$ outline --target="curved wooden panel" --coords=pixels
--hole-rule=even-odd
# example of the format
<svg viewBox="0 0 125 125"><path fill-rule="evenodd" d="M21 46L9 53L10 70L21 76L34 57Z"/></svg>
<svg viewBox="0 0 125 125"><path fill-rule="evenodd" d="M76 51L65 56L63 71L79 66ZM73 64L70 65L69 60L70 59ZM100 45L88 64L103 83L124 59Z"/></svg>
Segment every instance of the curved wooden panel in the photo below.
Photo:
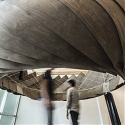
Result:
<svg viewBox="0 0 125 125"><path fill-rule="evenodd" d="M125 0L114 0L117 1L117 2L123 9L125 12Z"/></svg>
<svg viewBox="0 0 125 125"><path fill-rule="evenodd" d="M104 62L104 60L107 60L105 54L101 48L101 47L89 30L83 23L84 22L80 21L78 17L73 14L70 10L59 2L57 1L41 1L44 3L42 5L46 6L46 8L42 7L40 7L40 5L37 0L36 2L34 2L36 8L32 9L35 11L32 11L31 6L32 8L30 1L28 4L26 9L25 7L25 9L29 14L35 18L33 19L42 19L38 21L40 22L39 23L43 24L47 27L48 27L59 36L65 40L67 42L73 46L86 55L91 59L100 65L101 62ZM63 11L59 10L57 10L56 14L50 9L48 8L52 8L55 6L62 6ZM15 5L24 9L25 5L25 1L23 4L22 2L20 3L16 1L14 1L14 3ZM101 55L100 57L99 54L105 55L102 57L105 57L103 60ZM93 53L89 53L88 50L91 50L92 52ZM57 30L57 26L58 24L62 24L60 25L59 26ZM65 20L68 22L63 22ZM75 29L76 30L71 30L71 29ZM51 20L48 18L52 18ZM99 50L97 49L95 48L99 48ZM68 13L68 14L65 13L69 12ZM45 16L49 15L48 16L48 17ZM46 24L44 23L45 21L46 23ZM71 25L68 24L70 23ZM52 38L54 37L49 37ZM91 45L90 43L91 40ZM98 62L96 61L99 60ZM75 19L75 23L74 21ZM42 27L41 29L43 29ZM79 35L78 33L79 31Z"/></svg>
<svg viewBox="0 0 125 125"><path fill-rule="evenodd" d="M102 61L102 65L106 67L111 67L112 63L114 63L113 64L117 71L118 70L119 74L123 74L121 71L122 69L119 70L120 69L122 64L120 64L121 62L122 49L120 43L119 37L116 29L113 23L108 14L108 13L104 12L106 11L94 1L90 0L84 0L80 1L74 0L73 1L61 0L62 4L63 3L71 9L86 25L96 38L100 44L102 48L103 48L107 55L101 53L100 51L99 55L101 58L103 54L104 55L102 60L99 61L100 62ZM117 45L117 48L113 51L112 52L111 47L115 48ZM105 1L105 2L108 5L111 3L108 1L109 2ZM107 63L104 64L104 59ZM104 16L100 16L100 12L102 15ZM96 62L98 60L97 58ZM107 65L110 64L109 66ZM93 20L93 24L92 22ZM110 61L111 59L111 63ZM114 42L111 42L112 41Z"/></svg>
<svg viewBox="0 0 125 125"><path fill-rule="evenodd" d="M121 11L121 9L119 7L114 1L110 0L107 2L104 0L96 0L103 8L104 6L104 8L109 14L113 20L115 24L118 31L121 42L123 53L123 57L120 58L124 58L124 66L125 64L125 48L124 50L125 46L125 29L124 31L125 23L125 12ZM124 67L123 70L125 70Z"/></svg>
<svg viewBox="0 0 125 125"><path fill-rule="evenodd" d="M87 65L90 63L91 63L90 65L95 65L92 67L95 67L96 63L92 64L93 63L92 60L89 59L71 46L65 42L60 42L63 40L59 38L54 33L54 37L50 34L52 34L52 32L47 30L42 24L41 26L38 22L38 25L36 25L37 23L33 21L28 20L28 22L24 17L25 13L27 16L27 13L25 12L21 13L18 14L19 10L20 11L22 10L17 8L18 7L13 7L13 6L7 3L5 4L9 5L4 7L3 12L5 13L1 13L1 19L2 17L1 23L2 27L4 27L5 28L1 30L3 34L3 30L7 29L8 34L5 35L10 35L14 37L11 39L21 38L19 42L19 40L16 40L17 44L20 48L15 47L17 48L11 47L15 45L15 41L13 41L13 44L6 46L5 46L4 42L0 45L2 46L7 49L8 49L12 48L13 50L14 51L30 57L32 56L32 58L41 59L41 58L50 62L54 62L59 63L59 61L64 64L64 60L61 60L59 57L57 58L53 55L51 53L55 54L60 57L72 62L76 62L77 59L77 63L84 63L84 64L87 69L86 63ZM51 41L54 40L54 45L55 43L58 47L55 48L55 46L48 46ZM24 45L20 44L22 40L29 41ZM7 16L11 17L11 21L6 19L5 16L7 17ZM6 8L7 7L9 6L10 7L9 11L5 12ZM12 8L16 8L16 12L14 14L13 10L12 12L10 11L14 9ZM16 15L17 16L18 16L18 20L16 21L14 21ZM42 43L43 39L45 41L44 44ZM20 32L19 33L19 28L22 31ZM47 33L49 36L44 35ZM44 30L42 31L38 31L42 29ZM37 36L37 38L33 40L36 36ZM29 49L29 51L28 52L27 45ZM50 39L49 41L48 43L48 38ZM74 68L79 68L78 66ZM45 49L46 49L46 51L42 50ZM4 41L8 41L6 40L4 39ZM70 66L72 67L71 63ZM45 36L47 37L45 38L44 38ZM47 52L50 51L50 53ZM24 22L26 23L21 23ZM60 46L63 45L62 47ZM20 22L20 26L19 24ZM16 28L15 26L16 24ZM31 25L31 29L30 27ZM33 25L33 29L32 27ZM37 41L38 39L38 43ZM63 54L62 52L63 50ZM20 17L19 15L20 14ZM25 30L27 31L24 31ZM35 33L36 32L38 33ZM56 37L58 38L55 38ZM53 38L55 39L52 39Z"/></svg>
<svg viewBox="0 0 125 125"><path fill-rule="evenodd" d="M62 68L77 68L82 69L93 70L103 72L108 72L114 74L118 74L125 79L125 62L124 41L124 37L125 15L123 9L119 6L117 2L110 0L107 1L103 0L98 0L94 1L90 0L83 0L79 1L75 0L53 0L55 1L47 0L5 0L0 2L0 70L1 76L7 74L11 72L28 69L35 68L49 67Z"/></svg>
<svg viewBox="0 0 125 125"><path fill-rule="evenodd" d="M0 59L4 59L10 61L24 64L31 65L33 65L39 60L31 58L26 56L24 56L18 53L18 54L12 51L5 49L4 50L1 46L0 49L0 54L1 52L0 57Z"/></svg>

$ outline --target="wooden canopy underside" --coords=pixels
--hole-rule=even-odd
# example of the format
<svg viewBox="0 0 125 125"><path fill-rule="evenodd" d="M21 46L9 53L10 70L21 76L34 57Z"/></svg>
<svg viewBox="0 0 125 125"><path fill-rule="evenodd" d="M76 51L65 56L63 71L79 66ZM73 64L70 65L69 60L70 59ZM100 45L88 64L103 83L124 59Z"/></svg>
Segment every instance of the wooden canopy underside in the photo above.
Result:
<svg viewBox="0 0 125 125"><path fill-rule="evenodd" d="M117 1L109 0L49 0L0 0L0 72L0 76L4 76L10 72L20 71L20 70L36 68L49 67L58 67L65 68L63 67L74 68L92 70L103 72L108 72L114 74L118 74L124 78L125 78L125 71L124 67L125 63L125 38L124 40L125 32L125 23L124 0Z"/></svg>

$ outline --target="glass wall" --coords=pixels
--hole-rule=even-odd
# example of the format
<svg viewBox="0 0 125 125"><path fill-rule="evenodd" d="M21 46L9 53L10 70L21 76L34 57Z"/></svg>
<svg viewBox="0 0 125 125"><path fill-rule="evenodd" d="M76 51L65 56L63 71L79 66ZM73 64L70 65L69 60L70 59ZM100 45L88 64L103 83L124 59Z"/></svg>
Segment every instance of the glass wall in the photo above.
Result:
<svg viewBox="0 0 125 125"><path fill-rule="evenodd" d="M15 119L16 121L18 107L19 103L20 97L19 95L15 95L11 93L6 92L8 91L2 90L0 88L0 125L14 125L15 123Z"/></svg>

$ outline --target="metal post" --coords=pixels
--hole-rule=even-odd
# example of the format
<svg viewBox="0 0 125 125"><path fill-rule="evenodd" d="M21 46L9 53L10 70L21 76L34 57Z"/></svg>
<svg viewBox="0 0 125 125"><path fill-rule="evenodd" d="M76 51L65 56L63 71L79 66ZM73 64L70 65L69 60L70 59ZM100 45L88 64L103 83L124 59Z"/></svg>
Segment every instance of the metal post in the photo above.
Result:
<svg viewBox="0 0 125 125"><path fill-rule="evenodd" d="M111 93L107 93L106 95L105 93L105 98L108 109L110 117L112 124L113 125L121 125L121 124L117 110L113 97Z"/></svg>
<svg viewBox="0 0 125 125"><path fill-rule="evenodd" d="M19 78L19 80L22 80L23 78L23 71L20 71Z"/></svg>

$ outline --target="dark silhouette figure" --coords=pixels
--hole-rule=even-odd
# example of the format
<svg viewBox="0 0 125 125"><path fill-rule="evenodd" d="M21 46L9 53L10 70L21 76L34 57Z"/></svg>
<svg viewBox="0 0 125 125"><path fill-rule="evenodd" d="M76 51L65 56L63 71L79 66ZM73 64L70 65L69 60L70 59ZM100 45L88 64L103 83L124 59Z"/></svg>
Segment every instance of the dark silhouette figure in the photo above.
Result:
<svg viewBox="0 0 125 125"><path fill-rule="evenodd" d="M53 122L52 118L53 114L52 115L53 106L51 100L52 102L53 94L53 90L52 85L53 87L52 83L53 83L52 79L51 74L52 69L48 70L47 70L44 75L44 77L42 83L42 95L44 103L45 106L47 111L48 125L52 125L52 120Z"/></svg>

